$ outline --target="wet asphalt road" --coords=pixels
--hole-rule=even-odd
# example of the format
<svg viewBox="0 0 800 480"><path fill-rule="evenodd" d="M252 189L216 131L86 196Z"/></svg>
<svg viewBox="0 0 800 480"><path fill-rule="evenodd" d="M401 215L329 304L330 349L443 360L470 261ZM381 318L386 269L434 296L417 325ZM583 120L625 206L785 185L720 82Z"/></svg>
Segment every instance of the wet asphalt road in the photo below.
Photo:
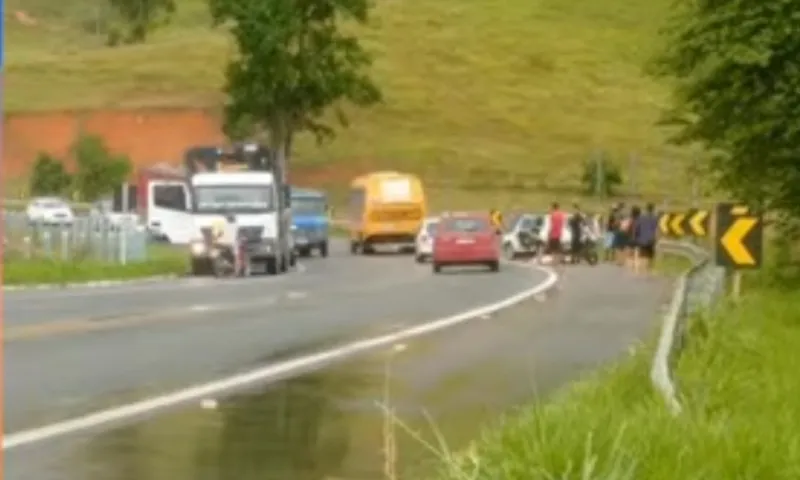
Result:
<svg viewBox="0 0 800 480"><path fill-rule="evenodd" d="M276 384L258 393L222 401L220 416L193 407L105 433L63 438L6 452L6 478L17 480L65 480L76 478L91 480L118 480L121 471L137 472L138 478L157 480L224 480L230 478L383 478L380 439L383 420L374 402L382 400L387 366L386 352L376 352L337 366ZM561 290L501 312L409 342L400 353L391 354L391 403L398 416L427 432L431 429L422 411L430 415L453 448L460 448L477 435L481 422L541 395L622 354L654 330L669 287L666 281L636 279L612 266L569 268ZM400 438L407 478L420 478L414 473L429 456L420 451L418 442ZM442 279L466 285L476 281L478 274ZM318 471L312 477L303 467L313 464ZM308 442L299 442L298 430L307 432ZM385 269L401 259L388 259L380 268ZM294 406L299 410L293 415L286 406ZM220 452L214 446L220 433ZM461 298L472 300L471 290Z"/></svg>
<svg viewBox="0 0 800 480"><path fill-rule="evenodd" d="M37 291L4 292L5 415L4 434L50 423L172 389L207 381L252 367L267 357L340 339L383 333L495 302L543 281L544 273L520 267L509 267L497 274L479 272L433 276L428 266L416 266L408 256L349 257L339 245L328 259L311 258L298 271L284 276L235 280L189 279L123 287Z"/></svg>

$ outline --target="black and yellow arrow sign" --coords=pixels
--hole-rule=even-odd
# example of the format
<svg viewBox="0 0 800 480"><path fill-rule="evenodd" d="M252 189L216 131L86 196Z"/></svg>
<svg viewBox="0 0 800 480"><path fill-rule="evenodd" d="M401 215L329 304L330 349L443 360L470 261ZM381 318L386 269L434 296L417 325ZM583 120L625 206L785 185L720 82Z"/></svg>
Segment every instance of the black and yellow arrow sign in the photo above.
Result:
<svg viewBox="0 0 800 480"><path fill-rule="evenodd" d="M659 230L660 234L664 236L668 236L672 234L669 228L669 223L671 219L672 213L668 212L660 213L659 220L659 224L658 222Z"/></svg>
<svg viewBox="0 0 800 480"><path fill-rule="evenodd" d="M686 232L684 228L684 223L686 219L687 215L684 213L677 212L679 213L673 213L668 223L671 235L678 237L686 236Z"/></svg>
<svg viewBox="0 0 800 480"><path fill-rule="evenodd" d="M689 234L698 237L706 237L708 233L710 221L710 216L707 210L692 209L686 214L684 228Z"/></svg>
<svg viewBox="0 0 800 480"><path fill-rule="evenodd" d="M738 204L725 203L716 206L716 264L733 270L748 269L755 269L761 266L763 254L763 220L761 215L750 211L748 207Z"/></svg>

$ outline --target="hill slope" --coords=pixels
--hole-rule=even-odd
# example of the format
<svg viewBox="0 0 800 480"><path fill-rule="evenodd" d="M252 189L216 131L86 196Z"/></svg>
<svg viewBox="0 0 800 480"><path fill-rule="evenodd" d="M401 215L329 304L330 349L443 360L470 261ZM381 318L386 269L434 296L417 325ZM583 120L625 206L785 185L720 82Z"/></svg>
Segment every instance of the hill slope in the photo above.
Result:
<svg viewBox="0 0 800 480"><path fill-rule="evenodd" d="M363 34L365 43L375 54L374 73L386 92L386 104L368 111L352 112L352 126L330 144L318 149L308 138L298 144L300 162L306 165L326 164L332 183L348 177L355 170L385 166L413 169L437 181L440 187L504 191L507 196L530 190L575 194L579 167L597 148L612 152L635 183L633 189L650 197L686 191L687 178L682 172L689 155L665 148L662 133L653 127L666 92L640 72L656 41L655 33L667 12L669 1L607 0L507 0L499 3L486 0L384 0L377 6L373 23ZM188 106L206 107L220 104L224 62L233 47L224 34L208 29L209 17L201 0L179 0L179 15L170 26L158 32L146 45L110 49L102 47L102 12L89 0L8 0L7 42L6 109L16 111L87 107ZM28 26L12 17L24 4L24 13L36 23Z"/></svg>

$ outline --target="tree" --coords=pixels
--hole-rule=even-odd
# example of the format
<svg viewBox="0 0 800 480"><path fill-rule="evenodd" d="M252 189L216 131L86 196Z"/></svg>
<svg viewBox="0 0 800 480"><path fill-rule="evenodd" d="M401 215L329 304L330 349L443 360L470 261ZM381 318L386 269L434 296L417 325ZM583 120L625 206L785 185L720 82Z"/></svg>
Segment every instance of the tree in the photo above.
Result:
<svg viewBox="0 0 800 480"><path fill-rule="evenodd" d="M74 186L83 201L94 201L112 192L123 184L132 171L132 165L128 157L121 155L114 155L109 151L100 137L88 135L90 136L81 136L73 147L73 154L76 160L77 169L74 178Z"/></svg>
<svg viewBox="0 0 800 480"><path fill-rule="evenodd" d="M72 181L70 174L67 171L62 161L47 153L42 152L38 155L33 168L30 181L29 188L31 194L36 196L53 195L63 195L67 193Z"/></svg>
<svg viewBox="0 0 800 480"><path fill-rule="evenodd" d="M615 189L623 183L622 175L619 166L604 155L595 159L584 162L581 180L585 192L590 195L610 196L615 193Z"/></svg>
<svg viewBox="0 0 800 480"><path fill-rule="evenodd" d="M149 33L160 25L169 21L176 8L175 0L108 0L110 6L115 13L118 21L109 31L108 44L113 45L120 43L140 43L145 41Z"/></svg>
<svg viewBox="0 0 800 480"><path fill-rule="evenodd" d="M226 133L235 138L262 133L266 134L268 144L280 162L286 167L295 135L302 131L310 131L320 142L333 136L335 131L323 117L331 108L342 127L348 124L342 107L347 103L366 107L381 100L381 92L365 71L371 64L371 58L355 37L341 31L341 22L350 20L363 25L367 22L370 4L368 0L208 0L215 24L228 23L240 53L228 66L225 89L228 97L225 113Z"/></svg>
<svg viewBox="0 0 800 480"><path fill-rule="evenodd" d="M705 172L737 199L755 204L763 208L778 210L791 217L800 218L800 124L797 114L800 103L800 78L797 67L797 59L800 52L800 29L795 28L800 8L794 0L683 0L678 11L664 32L664 47L655 60L655 74L675 83L674 107L666 113L666 122L676 128L675 142L681 144L700 144L710 153Z"/></svg>

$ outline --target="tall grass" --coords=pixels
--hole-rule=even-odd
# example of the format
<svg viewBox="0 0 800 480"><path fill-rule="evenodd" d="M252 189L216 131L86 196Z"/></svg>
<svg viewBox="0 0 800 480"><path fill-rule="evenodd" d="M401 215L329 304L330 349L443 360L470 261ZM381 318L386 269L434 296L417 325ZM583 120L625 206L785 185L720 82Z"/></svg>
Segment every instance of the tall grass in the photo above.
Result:
<svg viewBox="0 0 800 480"><path fill-rule="evenodd" d="M544 405L531 406L503 418L474 443L473 448L459 458L443 461L440 480L550 480L554 479L613 480L800 479L800 377L796 374L800 359L800 297L753 278L743 302L725 306L712 317L696 319L708 334L693 336L677 370L686 411L678 419L671 416L652 392L648 378L650 348L640 349L628 359L564 391L561 396Z"/></svg>

